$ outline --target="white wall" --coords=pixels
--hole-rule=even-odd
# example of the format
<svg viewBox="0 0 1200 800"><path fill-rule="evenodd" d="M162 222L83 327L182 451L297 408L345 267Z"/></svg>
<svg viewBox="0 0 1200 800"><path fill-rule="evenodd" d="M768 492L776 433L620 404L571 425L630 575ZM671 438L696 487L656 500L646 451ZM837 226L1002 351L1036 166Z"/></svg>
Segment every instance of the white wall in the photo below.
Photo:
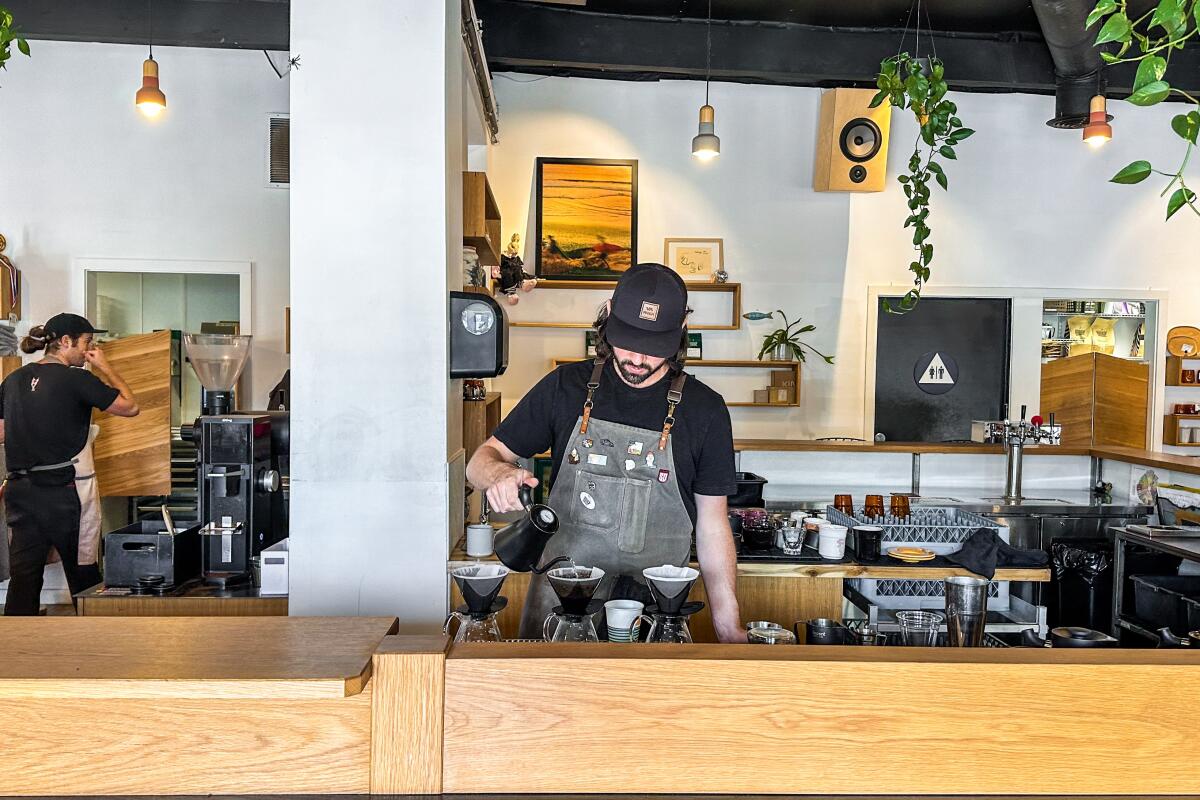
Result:
<svg viewBox="0 0 1200 800"><path fill-rule="evenodd" d="M74 258L92 257L253 262L253 331L256 343L249 370L252 395L260 405L288 365L284 350L284 308L288 302L288 190L266 188L267 114L288 111L288 81L277 78L261 52L211 49L155 48L168 108L158 120L147 120L134 108L133 95L140 86L144 47L34 41L32 58L14 57L0 81L0 230L9 240L8 254L22 271L26 290L22 330L60 311L85 312L83 278L75 273Z"/></svg>
<svg viewBox="0 0 1200 800"><path fill-rule="evenodd" d="M504 221L504 240L515 230L526 240L526 262L532 270L533 160L540 155L639 159L639 259L661 260L664 236L723 236L727 271L743 285L745 309L793 311L819 326L810 341L837 358L835 367L812 362L805 368L800 409L732 409L737 437L862 436L867 382L868 286L907 283L911 246L901 226L907 211L895 176L907 160L918 130L910 115L894 114L887 191L876 194L819 194L811 189L820 92L812 89L714 83L711 93L723 154L706 165L689 156L704 87L696 82L637 83L506 74L495 77L501 112L500 142L491 151L489 174ZM1163 225L1164 206L1154 185L1122 187L1105 182L1126 162L1145 157L1164 167L1183 155L1168 120L1179 108L1137 109L1122 102L1110 103L1116 139L1098 152L1083 146L1078 132L1054 131L1043 124L1054 113L1052 96L956 94L962 120L979 133L959 146L960 161L947 163L950 193L932 190L933 287L1062 287L1117 291L1169 290L1166 324L1196 324L1200 290L1195 254L1200 248L1200 224L1185 211ZM548 368L550 357L582 355L582 330L513 329L509 373L495 381L507 411ZM704 332L705 358L752 358L771 321L744 324L740 332ZM1037 351L1014 363L1014 401L1036 403ZM1036 304L1026 317L1040 325ZM1033 350L1039 331L1024 339Z"/></svg>

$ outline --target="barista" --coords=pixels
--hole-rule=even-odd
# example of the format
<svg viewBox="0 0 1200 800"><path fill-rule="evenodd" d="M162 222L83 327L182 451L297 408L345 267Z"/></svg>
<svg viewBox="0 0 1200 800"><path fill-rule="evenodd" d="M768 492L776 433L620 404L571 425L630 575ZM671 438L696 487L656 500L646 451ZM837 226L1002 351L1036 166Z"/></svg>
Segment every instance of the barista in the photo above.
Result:
<svg viewBox="0 0 1200 800"><path fill-rule="evenodd" d="M547 545L543 560L568 555L578 564L599 567L607 574L597 596L651 601L640 571L665 564L684 566L689 560L693 530L715 630L721 642L745 641L735 594L736 557L727 515L727 496L736 490L732 430L723 397L682 370L687 345L687 288L678 275L660 264L638 264L624 273L596 320L597 360L561 366L546 376L527 394L472 457L466 473L473 486L486 492L491 509L501 512L520 510L519 487L538 484L531 473L514 465L518 457L528 458L549 448L555 461L549 504L560 516L560 529ZM534 575L522 616L521 637L537 637L556 600L544 576Z"/></svg>
<svg viewBox="0 0 1200 800"><path fill-rule="evenodd" d="M5 607L5 615L38 615L44 566L51 547L59 552L72 596L100 581L96 565L78 565L81 504L76 481L94 480L94 475L78 475L76 465L87 444L93 408L118 416L133 417L140 412L130 388L107 362L102 350L93 349L94 328L86 318L66 313L53 316L44 326L35 326L19 345L25 354L45 350L46 356L13 372L0 385L0 441L5 445L8 474L4 493L11 536L10 553L11 577ZM79 367L89 365L100 377Z"/></svg>

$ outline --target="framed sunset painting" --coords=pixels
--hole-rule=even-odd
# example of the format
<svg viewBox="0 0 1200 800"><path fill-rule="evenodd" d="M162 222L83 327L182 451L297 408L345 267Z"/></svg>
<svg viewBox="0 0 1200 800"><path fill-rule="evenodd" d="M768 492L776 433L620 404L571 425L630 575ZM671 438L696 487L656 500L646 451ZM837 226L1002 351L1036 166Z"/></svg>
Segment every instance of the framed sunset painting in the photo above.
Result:
<svg viewBox="0 0 1200 800"><path fill-rule="evenodd" d="M552 280L614 280L636 262L637 216L637 160L538 158L536 164L536 235L538 240L536 272L538 278Z"/></svg>

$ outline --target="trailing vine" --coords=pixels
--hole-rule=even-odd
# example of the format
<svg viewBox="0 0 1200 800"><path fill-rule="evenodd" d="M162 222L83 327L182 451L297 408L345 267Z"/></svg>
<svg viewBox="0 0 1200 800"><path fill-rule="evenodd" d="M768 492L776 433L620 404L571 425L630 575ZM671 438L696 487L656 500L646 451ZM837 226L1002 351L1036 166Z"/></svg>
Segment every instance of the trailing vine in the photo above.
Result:
<svg viewBox="0 0 1200 800"><path fill-rule="evenodd" d="M7 8L0 6L0 69L7 69L7 62L11 56L11 46L15 42L18 50L26 56L30 56L30 46L24 37L20 35L20 31L13 23L13 16Z"/></svg>
<svg viewBox="0 0 1200 800"><path fill-rule="evenodd" d="M1150 106L1162 102L1174 93L1195 106L1191 111L1173 116L1171 128L1186 144L1181 164L1172 172L1155 169L1147 160L1134 161L1115 174L1109 181L1121 184L1137 184L1156 174L1170 178L1160 197L1174 189L1167 202L1166 220L1186 205L1200 218L1195 192L1186 184L1185 173L1200 132L1200 100L1186 91L1172 86L1164 79L1173 53L1184 48L1187 42L1200 33L1200 0L1160 0L1156 7L1134 20L1129 19L1127 0L1099 0L1085 22L1087 29L1104 19L1095 41L1096 46L1119 43L1116 53L1102 52L1101 57L1107 64L1138 63L1133 90L1127 101L1135 105ZM1136 43L1135 55L1126 56Z"/></svg>
<svg viewBox="0 0 1200 800"><path fill-rule="evenodd" d="M909 213L903 227L913 229L912 243L916 256L908 267L914 276L913 285L895 307L885 299L882 306L889 313L906 313L917 306L924 284L929 280L934 251L928 219L930 211L930 181L934 179L943 190L948 189L948 180L943 167L934 157L956 160L955 146L973 134L974 130L964 127L957 115L957 106L945 97L947 92L943 62L938 58L920 59L901 53L882 62L877 79L878 91L870 105L876 107L888 100L894 108L912 110L920 127L920 133L909 161L907 174L897 177L906 194Z"/></svg>

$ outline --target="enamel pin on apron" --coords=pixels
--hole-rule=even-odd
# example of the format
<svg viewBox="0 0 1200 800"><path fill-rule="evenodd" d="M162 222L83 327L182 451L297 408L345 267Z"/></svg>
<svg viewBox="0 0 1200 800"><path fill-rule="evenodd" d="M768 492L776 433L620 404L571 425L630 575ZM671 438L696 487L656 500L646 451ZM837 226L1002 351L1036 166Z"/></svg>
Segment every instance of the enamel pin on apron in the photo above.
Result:
<svg viewBox="0 0 1200 800"><path fill-rule="evenodd" d="M624 463L624 467L626 471L630 471L635 470L636 466L635 462L631 459L626 459Z"/></svg>
<svg viewBox="0 0 1200 800"><path fill-rule="evenodd" d="M585 438L582 443L583 447L588 449L592 448L594 444L593 440L589 438Z"/></svg>
<svg viewBox="0 0 1200 800"><path fill-rule="evenodd" d="M666 483L670 478L670 474L669 470L664 469L660 469L657 476L658 482L662 483Z"/></svg>
<svg viewBox="0 0 1200 800"><path fill-rule="evenodd" d="M587 463L591 465L603 466L607 464L608 459L607 455L595 453L589 453L587 457Z"/></svg>
<svg viewBox="0 0 1200 800"><path fill-rule="evenodd" d="M655 461L654 452L649 452L646 457L646 466L649 468L655 468Z"/></svg>
<svg viewBox="0 0 1200 800"><path fill-rule="evenodd" d="M593 510L596 505L595 499L587 492L581 492L579 498L582 505L589 510Z"/></svg>
<svg viewBox="0 0 1200 800"><path fill-rule="evenodd" d="M580 461L580 457L577 449L573 448L568 455L568 460L570 464L578 464Z"/></svg>
<svg viewBox="0 0 1200 800"><path fill-rule="evenodd" d="M629 444L626 451L628 455L637 456L641 455L643 451L644 443L639 441L634 441Z"/></svg>
<svg viewBox="0 0 1200 800"><path fill-rule="evenodd" d="M611 447L609 448L616 446L612 440L605 438L601 438L601 444L606 447Z"/></svg>

